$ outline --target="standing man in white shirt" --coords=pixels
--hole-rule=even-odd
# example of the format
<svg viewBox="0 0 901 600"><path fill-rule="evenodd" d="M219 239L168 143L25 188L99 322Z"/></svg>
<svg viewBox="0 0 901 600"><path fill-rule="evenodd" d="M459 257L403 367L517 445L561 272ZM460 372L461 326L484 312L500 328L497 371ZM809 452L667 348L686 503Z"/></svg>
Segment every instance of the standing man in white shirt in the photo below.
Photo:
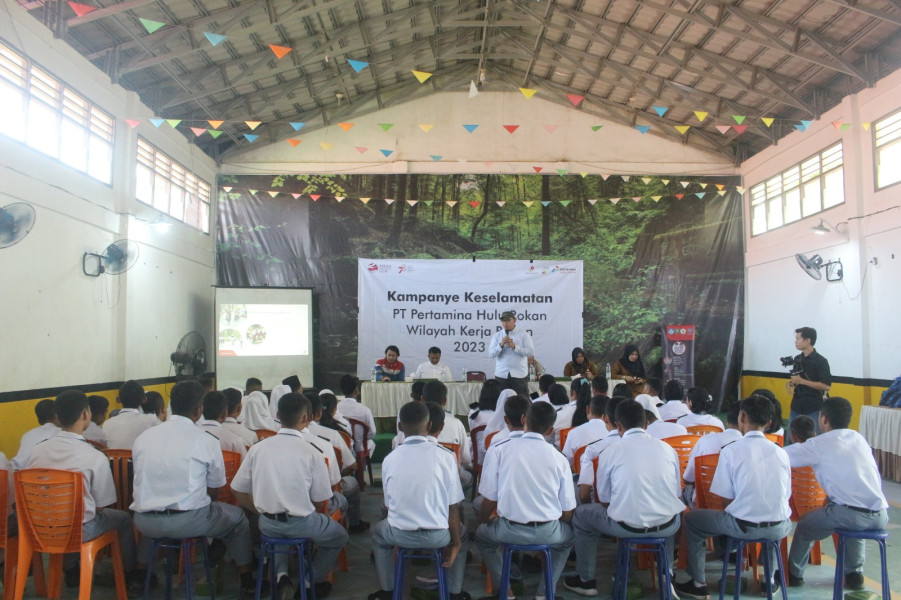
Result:
<svg viewBox="0 0 901 600"><path fill-rule="evenodd" d="M108 439L108 448L132 450L135 439L143 432L158 424L160 420L153 414L144 414L141 407L145 398L145 390L137 381L129 380L121 385L118 392L118 401L123 407L117 415L105 421L102 428Z"/></svg>
<svg viewBox="0 0 901 600"><path fill-rule="evenodd" d="M225 396L222 392L214 391L203 395L203 414L201 419L197 421L197 426L219 440L220 446L223 451L229 451L238 453L242 460L246 454L246 447L243 439L238 435L222 426L227 414L227 401Z"/></svg>
<svg viewBox="0 0 901 600"><path fill-rule="evenodd" d="M341 525L325 514L316 511L316 504L331 499L332 493L328 471L320 451L303 438L302 432L310 421L310 401L301 394L290 393L279 399L277 416L282 426L275 436L268 438L253 446L232 482L231 486L240 505L249 511L260 514L259 527L263 534L275 537L300 537L313 539L318 548L312 564L316 598L325 598L331 591L331 583L325 579L329 570L333 567L340 551L347 543L348 535ZM275 559L279 598L293 597L294 586L288 575L288 555L279 552Z"/></svg>
<svg viewBox="0 0 901 600"><path fill-rule="evenodd" d="M43 399L36 404L34 410L40 426L26 432L21 439L18 452L11 462L14 469L19 470L26 468L30 460L34 447L39 443L55 436L60 432L56 415L54 399Z"/></svg>
<svg viewBox="0 0 901 600"><path fill-rule="evenodd" d="M501 315L502 329L493 336L489 346L489 358L496 358L495 378L506 384L506 387L511 387L519 394L528 396L528 358L534 355L534 346L530 334L523 328L517 328L516 312L512 310L505 310Z"/></svg>
<svg viewBox="0 0 901 600"><path fill-rule="evenodd" d="M440 362L441 356L441 351L439 347L434 346L429 348L428 353L428 361L419 364L413 374L413 379L436 379L440 381L452 381L453 377L450 368L445 364Z"/></svg>
<svg viewBox="0 0 901 600"><path fill-rule="evenodd" d="M371 456L375 449L375 443L373 439L376 433L376 426L371 409L358 401L360 389L359 383L356 377L346 373L340 380L340 385L345 398L337 404L337 409L344 418L359 420L368 426L368 433L365 442ZM354 451L358 452L362 451L364 442L361 431L353 431Z"/></svg>
<svg viewBox="0 0 901 600"><path fill-rule="evenodd" d="M850 401L840 397L830 397L823 402L819 416L819 428L823 433L800 444L792 444L785 449L792 467L812 467L817 480L827 494L828 502L824 508L809 512L799 521L795 531L789 555L789 586L800 586L804 584L803 576L814 540L826 538L838 528L859 531L885 528L888 521L887 510L888 504L882 491L880 475L869 445L859 433L848 428L853 411ZM853 590L863 589L864 540L847 539L845 547L845 588Z"/></svg>
<svg viewBox="0 0 901 600"><path fill-rule="evenodd" d="M629 399L616 404L615 421L621 440L607 447L600 457L597 473L598 503L583 504L576 508L573 521L577 562L575 575L564 578L565 587L581 595L590 596L597 595L595 575L598 539L602 533L614 537L643 538L666 538L669 563L672 569L674 546L674 536L680 525L679 516L685 507L679 497L681 489L679 463L675 450L665 443L652 437L645 430L645 409L636 401Z"/></svg>
<svg viewBox="0 0 901 600"><path fill-rule="evenodd" d="M788 458L783 449L765 438L763 431L770 423L772 415L772 403L762 396L752 396L741 401L738 423L742 438L723 447L711 485L712 493L731 500L724 511L707 509L690 511L685 517L685 528L688 548L687 571L691 579L674 585L680 597L707 599L708 591L705 581L706 541L708 537L724 535L735 538L780 540L791 531L789 498L791 494L791 473ZM781 584L776 580L762 583L775 594ZM775 549L767 544L770 565L776 565Z"/></svg>
<svg viewBox="0 0 901 600"><path fill-rule="evenodd" d="M196 381L182 381L173 387L169 396L173 415L159 426L148 429L136 439L133 447L134 469L134 500L130 508L134 513L134 523L146 538L175 537L212 537L223 541L240 574L242 593L253 594L256 588L251 571L252 554L249 522L241 508L212 500L226 483L223 459L219 441L194 425L202 413L203 386Z"/></svg>

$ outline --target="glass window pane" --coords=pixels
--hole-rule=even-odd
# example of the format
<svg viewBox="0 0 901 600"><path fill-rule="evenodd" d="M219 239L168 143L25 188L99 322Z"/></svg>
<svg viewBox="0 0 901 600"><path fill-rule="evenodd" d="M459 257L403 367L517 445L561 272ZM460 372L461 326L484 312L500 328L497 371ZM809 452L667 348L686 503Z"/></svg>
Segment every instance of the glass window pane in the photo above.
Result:
<svg viewBox="0 0 901 600"><path fill-rule="evenodd" d="M802 205L803 215L806 217L821 211L821 192L820 179L818 178L805 184L803 188L803 201Z"/></svg>
<svg viewBox="0 0 901 600"><path fill-rule="evenodd" d="M154 207L168 214L169 202L169 184L167 180L158 174L154 177L153 204Z"/></svg>
<svg viewBox="0 0 901 600"><path fill-rule="evenodd" d="M829 173L824 177L825 183L825 187L823 195L823 203L824 209L832 207L843 203L844 199L843 176L843 170L839 169Z"/></svg>
<svg viewBox="0 0 901 600"><path fill-rule="evenodd" d="M0 120L0 133L21 141L24 137L25 133L25 112L24 93L21 89L0 79L0 112L3 116Z"/></svg>
<svg viewBox="0 0 901 600"><path fill-rule="evenodd" d="M113 145L92 135L89 139L88 156L88 166L87 171L89 175L105 183L111 183L112 171L112 159Z"/></svg>
<svg viewBox="0 0 901 600"><path fill-rule="evenodd" d="M901 142L897 142L886 146L877 150L877 187L881 188L895 183L901 180Z"/></svg>
<svg viewBox="0 0 901 600"><path fill-rule="evenodd" d="M784 203L784 216L785 224L799 220L801 217L801 194L799 188L795 188L786 193Z"/></svg>
<svg viewBox="0 0 901 600"><path fill-rule="evenodd" d="M209 233L210 209L210 204L207 202L201 202L199 206L200 206L200 210L199 221L200 229L205 233Z"/></svg>
<svg viewBox="0 0 901 600"><path fill-rule="evenodd" d="M56 158L58 154L59 140L59 132L58 113L48 106L40 102L32 100L29 104L27 119L26 143L37 150Z"/></svg>
<svg viewBox="0 0 901 600"><path fill-rule="evenodd" d="M86 133L84 128L64 117L61 124L60 147L60 160L64 163L82 171L86 171L87 159L87 154Z"/></svg>
<svg viewBox="0 0 901 600"><path fill-rule="evenodd" d="M181 221L188 222L185 218L185 201L183 188L173 185L169 187L170 189L169 215Z"/></svg>
<svg viewBox="0 0 901 600"><path fill-rule="evenodd" d="M769 201L768 202L768 219L767 224L769 230L783 225L782 202L780 197Z"/></svg>
<svg viewBox="0 0 901 600"><path fill-rule="evenodd" d="M752 209L752 235L757 235L767 231L766 210L765 204L757 204Z"/></svg>
<svg viewBox="0 0 901 600"><path fill-rule="evenodd" d="M139 164L136 169L136 196L138 200L152 206L153 198L153 174L149 169Z"/></svg>

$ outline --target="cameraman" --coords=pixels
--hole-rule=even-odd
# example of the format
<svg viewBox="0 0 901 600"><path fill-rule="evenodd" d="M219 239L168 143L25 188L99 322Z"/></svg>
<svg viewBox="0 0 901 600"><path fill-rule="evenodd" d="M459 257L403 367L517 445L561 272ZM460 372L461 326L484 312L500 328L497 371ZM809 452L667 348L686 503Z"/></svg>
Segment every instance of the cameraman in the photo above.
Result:
<svg viewBox="0 0 901 600"><path fill-rule="evenodd" d="M824 398L824 393L829 391L831 386L831 374L829 364L826 358L816 352L814 347L817 337L817 331L811 327L803 327L795 330L795 348L801 352L794 359L795 363L790 381L786 383L786 389L793 394L790 409L790 419L803 415L809 416L814 421L816 433L820 434L819 414Z"/></svg>

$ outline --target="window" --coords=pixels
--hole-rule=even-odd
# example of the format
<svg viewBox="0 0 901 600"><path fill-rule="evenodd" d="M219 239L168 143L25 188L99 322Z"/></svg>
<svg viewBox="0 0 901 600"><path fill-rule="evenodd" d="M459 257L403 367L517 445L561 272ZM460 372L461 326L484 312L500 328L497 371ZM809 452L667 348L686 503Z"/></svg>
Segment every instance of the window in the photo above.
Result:
<svg viewBox="0 0 901 600"><path fill-rule="evenodd" d="M21 142L70 166L106 184L111 184L115 119L47 72L0 42L0 114L4 115L0 123L0 133Z"/></svg>
<svg viewBox="0 0 901 600"><path fill-rule="evenodd" d="M876 165L876 188L880 189L901 181L901 110L873 124Z"/></svg>
<svg viewBox="0 0 901 600"><path fill-rule="evenodd" d="M136 199L151 206L176 219L201 230L205 233L209 233L211 190L210 185L143 139L139 137L137 143L136 186Z"/></svg>
<svg viewBox="0 0 901 600"><path fill-rule="evenodd" d="M752 235L758 235L823 211L844 202L843 165L842 144L839 143L764 181L753 186L750 191L750 210Z"/></svg>

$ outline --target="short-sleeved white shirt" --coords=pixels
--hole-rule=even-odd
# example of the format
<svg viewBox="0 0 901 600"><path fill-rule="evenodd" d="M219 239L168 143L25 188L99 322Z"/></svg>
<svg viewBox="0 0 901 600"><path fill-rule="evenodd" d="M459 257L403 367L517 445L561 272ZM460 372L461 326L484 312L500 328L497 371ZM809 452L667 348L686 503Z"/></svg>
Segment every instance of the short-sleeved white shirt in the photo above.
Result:
<svg viewBox="0 0 901 600"><path fill-rule="evenodd" d="M723 446L742 438L741 432L736 429L730 428L721 433L709 434L700 437L690 453L688 463L682 477L687 482L692 484L695 480L695 457L718 454Z"/></svg>
<svg viewBox="0 0 901 600"><path fill-rule="evenodd" d="M656 526L665 523L684 510L685 506L679 498L681 491L679 461L675 450L666 443L651 436L643 429L635 428L624 432L621 440L605 449L598 466L597 474L598 501L609 503L608 515L614 520L639 528Z"/></svg>
<svg viewBox="0 0 901 600"><path fill-rule="evenodd" d="M232 489L238 492L252 494L255 507L262 513L276 514L287 513L292 516L305 517L316 511L315 503L330 499L333 495L326 466L321 453L302 437L301 432L283 427L274 435L252 446L231 484Z"/></svg>
<svg viewBox="0 0 901 600"><path fill-rule="evenodd" d="M83 437L87 440L94 441L104 445L108 445L108 439L102 428L92 421L91 421L83 433Z"/></svg>
<svg viewBox="0 0 901 600"><path fill-rule="evenodd" d="M606 425L602 419L598 418L593 418L585 423L576 427L570 431L566 439L562 452L571 464L576 450L593 442L605 438L608 433Z"/></svg>
<svg viewBox="0 0 901 600"><path fill-rule="evenodd" d="M317 450L319 451L321 456L327 463L330 485L335 485L341 481L341 477L337 457L329 440L318 436L309 431L307 427L301 431L302 438L313 446Z"/></svg>
<svg viewBox="0 0 901 600"><path fill-rule="evenodd" d="M677 423L669 423L662 420L658 420L647 426L646 431L653 437L660 439L682 435L686 435L688 433L685 427Z"/></svg>
<svg viewBox="0 0 901 600"><path fill-rule="evenodd" d="M363 422L369 427L368 438L373 438L376 433L376 426L371 409L356 400L352 398L346 398L337 403L337 409L345 419L354 419ZM359 453L363 448L362 434L358 428L354 433L354 450Z"/></svg>
<svg viewBox="0 0 901 600"><path fill-rule="evenodd" d="M425 361L417 366L412 375L414 379L436 379L449 382L454 380L450 369L446 364L439 361L438 365L434 365L429 361Z"/></svg>
<svg viewBox="0 0 901 600"><path fill-rule="evenodd" d="M680 400L671 400L658 407L658 411L660 414L661 420L669 420L678 419L683 416L687 415L691 412L685 403Z"/></svg>
<svg viewBox="0 0 901 600"><path fill-rule="evenodd" d="M600 456L603 451L612 444L620 440L618 430L614 429L607 431L606 436L588 444L581 458L581 464L579 478L576 484L592 486L594 485L596 475L593 463L595 458Z"/></svg>
<svg viewBox="0 0 901 600"><path fill-rule="evenodd" d="M422 529L448 529L449 507L462 501L464 497L460 481L456 459L453 452L435 443L429 443L424 436L408 436L401 445L387 455L382 465L383 488L389 523L392 527L407 531Z"/></svg>
<svg viewBox="0 0 901 600"><path fill-rule="evenodd" d="M559 519L563 512L575 509L576 503L571 472L568 462L558 450L546 442L543 436L537 433L528 432L517 438L512 438L493 446L486 455L478 491L483 497L498 502L497 512L499 516L518 523L545 522Z"/></svg>
<svg viewBox="0 0 901 600"><path fill-rule="evenodd" d="M18 452L11 462L14 469L19 470L26 468L29 463L32 452L36 444L53 437L60 433L61 429L55 424L48 422L36 428L29 430L22 436ZM12 493L12 488L9 492Z"/></svg>
<svg viewBox="0 0 901 600"><path fill-rule="evenodd" d="M464 467L469 467L472 463L472 458L471 439L464 425L456 416L445 410L445 422L444 427L437 438L439 442L457 444L460 446L460 464Z"/></svg>
<svg viewBox="0 0 901 600"><path fill-rule="evenodd" d="M106 420L102 428L107 437L107 446L111 449L121 449L132 450L134 442L141 433L159 424L159 420L154 414L145 414L139 409L123 408L117 415Z"/></svg>
<svg viewBox="0 0 901 600"><path fill-rule="evenodd" d="M256 443L258 439L256 433L249 429L232 417L227 417L225 421L220 425L224 428L239 436L242 440L246 448Z"/></svg>
<svg viewBox="0 0 901 600"><path fill-rule="evenodd" d="M791 474L788 457L783 449L771 442L759 431L749 431L741 439L723 446L720 452L717 468L711 484L711 492L728 499L734 499L724 510L735 518L756 523L781 521L789 518L791 511L788 501L791 494Z"/></svg>
<svg viewBox="0 0 901 600"><path fill-rule="evenodd" d="M226 482L223 458L219 441L199 428L189 418L174 414L164 422L145 431L135 441L133 450L134 470L134 500L130 508L136 512L158 511L167 509L194 510L208 506L211 501L206 488L222 488Z"/></svg>
<svg viewBox="0 0 901 600"><path fill-rule="evenodd" d="M702 425L710 425L719 427L722 431L726 429L722 421L714 415L706 414L701 415L693 413L690 413L676 420L678 424L687 427Z"/></svg>
<svg viewBox="0 0 901 600"><path fill-rule="evenodd" d="M200 419L196 425L202 430L219 439L221 449L225 451L238 452L242 458L246 455L246 446L242 438L230 430L225 428L217 420Z"/></svg>
<svg viewBox="0 0 901 600"><path fill-rule="evenodd" d="M316 435L329 441L333 448L337 448L336 456L340 452L340 460L344 467L347 468L355 464L355 456L338 431L321 425L314 421L308 425L307 430Z"/></svg>
<svg viewBox="0 0 901 600"><path fill-rule="evenodd" d="M78 472L83 475L84 523L91 521L96 515L96 510L116 503L116 491L108 459L102 452L91 445L81 435L61 430L57 435L37 444L32 453L28 468L47 468Z"/></svg>

